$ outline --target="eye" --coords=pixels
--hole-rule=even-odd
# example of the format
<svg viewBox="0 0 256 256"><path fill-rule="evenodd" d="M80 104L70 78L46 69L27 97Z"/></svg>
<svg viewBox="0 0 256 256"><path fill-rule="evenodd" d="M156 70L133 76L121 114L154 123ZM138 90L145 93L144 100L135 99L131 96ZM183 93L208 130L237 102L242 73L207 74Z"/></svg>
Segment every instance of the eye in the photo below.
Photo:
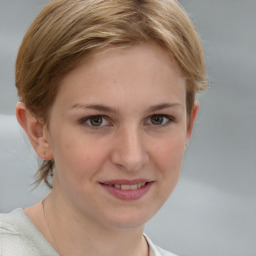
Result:
<svg viewBox="0 0 256 256"><path fill-rule="evenodd" d="M81 120L80 121L81 124L85 124L84 123L88 126L94 128L98 128L103 127L109 125L109 123L105 117L100 115L95 115L97 116L92 116L84 118Z"/></svg>
<svg viewBox="0 0 256 256"><path fill-rule="evenodd" d="M160 114L158 115L154 115L149 118L146 123L147 124L157 126L164 126L166 125L173 120L173 118L169 116Z"/></svg>

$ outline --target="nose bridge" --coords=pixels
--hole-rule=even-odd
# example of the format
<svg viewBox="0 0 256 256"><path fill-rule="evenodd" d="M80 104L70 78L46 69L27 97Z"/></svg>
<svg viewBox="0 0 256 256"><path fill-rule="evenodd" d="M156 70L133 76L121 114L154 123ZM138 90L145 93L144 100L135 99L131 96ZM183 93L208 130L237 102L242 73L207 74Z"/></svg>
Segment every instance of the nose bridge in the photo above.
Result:
<svg viewBox="0 0 256 256"><path fill-rule="evenodd" d="M124 127L117 132L116 136L115 141L112 153L112 160L115 164L124 168L129 171L135 171L139 170L146 164L148 160L148 156L146 146L143 139L143 134L138 127L134 126L127 126L129 127Z"/></svg>

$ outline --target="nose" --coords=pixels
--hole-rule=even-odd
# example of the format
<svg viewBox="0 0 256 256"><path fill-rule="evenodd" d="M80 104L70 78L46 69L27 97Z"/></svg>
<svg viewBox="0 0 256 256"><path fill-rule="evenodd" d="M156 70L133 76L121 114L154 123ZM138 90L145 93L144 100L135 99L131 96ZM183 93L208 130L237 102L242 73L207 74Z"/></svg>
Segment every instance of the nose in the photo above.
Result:
<svg viewBox="0 0 256 256"><path fill-rule="evenodd" d="M127 128L122 130L124 131L119 131L115 136L112 150L111 155L111 161L118 167L128 171L139 171L149 160L149 158L146 146L140 133L136 128Z"/></svg>

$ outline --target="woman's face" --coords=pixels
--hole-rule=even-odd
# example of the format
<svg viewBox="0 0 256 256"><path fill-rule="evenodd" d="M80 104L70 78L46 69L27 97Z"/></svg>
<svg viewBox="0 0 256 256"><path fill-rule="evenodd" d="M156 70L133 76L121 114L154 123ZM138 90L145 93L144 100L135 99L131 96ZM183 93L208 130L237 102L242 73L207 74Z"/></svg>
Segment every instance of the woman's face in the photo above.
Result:
<svg viewBox="0 0 256 256"><path fill-rule="evenodd" d="M88 61L75 69L64 78L59 92L51 111L49 128L46 134L55 163L54 192L58 197L73 214L106 227L117 228L129 228L141 226L155 214L167 199L177 183L180 174L186 142L190 135L187 128L185 79L177 74L173 63L164 50L154 44L142 44L130 47L109 49L95 55Z"/></svg>

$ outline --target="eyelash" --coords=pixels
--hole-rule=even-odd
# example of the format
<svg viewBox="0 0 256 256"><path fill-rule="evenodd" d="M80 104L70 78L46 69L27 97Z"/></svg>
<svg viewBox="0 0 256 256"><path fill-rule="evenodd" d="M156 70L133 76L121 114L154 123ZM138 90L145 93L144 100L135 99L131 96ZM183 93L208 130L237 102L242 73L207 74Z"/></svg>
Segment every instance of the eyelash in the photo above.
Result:
<svg viewBox="0 0 256 256"><path fill-rule="evenodd" d="M171 116L163 114L155 114L153 115L152 115L147 118L145 123L149 122L148 121L148 119L151 123L147 124L148 125L154 126L154 128L159 128L167 126L171 123L175 121L175 119ZM92 115L94 116L89 116L81 119L79 120L79 124L84 125L92 129L98 129L103 128L107 126L111 126L112 125L104 124L105 125L100 124L99 126L95 126L91 123L93 119L95 119L99 118L103 119L103 124L104 122L104 120L109 123L110 121L107 120L110 119L106 116L102 115ZM158 125L156 124L152 124L152 119L152 118L156 117L159 118L163 118L165 119L165 123L163 125L162 123ZM86 123L89 122L90 122L90 124Z"/></svg>
<svg viewBox="0 0 256 256"><path fill-rule="evenodd" d="M152 123L152 118L158 117L156 118L161 118L165 119L165 123L163 125L162 123L158 125L156 124L151 124L153 123L149 124L152 125L156 127L157 128L159 128L167 126L172 122L174 122L174 118L168 115L160 114L155 114L151 116L146 120L150 119Z"/></svg>
<svg viewBox="0 0 256 256"><path fill-rule="evenodd" d="M101 118L106 121L108 122L110 122L106 120L108 119L106 116L102 115L94 115L92 116L91 116L83 118L80 120L79 121L80 124L83 125L86 123L87 128L88 127L92 129L99 129L103 127L107 126L109 125L97 126L92 125L91 120L92 122L92 120L97 118ZM88 124L87 122L89 121L91 124Z"/></svg>

